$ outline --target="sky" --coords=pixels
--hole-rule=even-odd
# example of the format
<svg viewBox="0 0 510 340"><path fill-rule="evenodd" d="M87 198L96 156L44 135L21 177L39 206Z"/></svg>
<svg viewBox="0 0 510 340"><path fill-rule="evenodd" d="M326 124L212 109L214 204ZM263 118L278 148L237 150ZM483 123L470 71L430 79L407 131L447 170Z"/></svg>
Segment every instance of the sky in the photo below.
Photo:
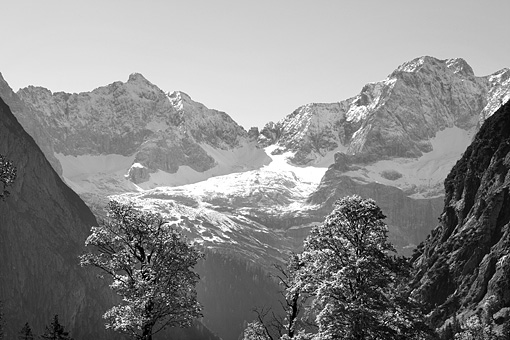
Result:
<svg viewBox="0 0 510 340"><path fill-rule="evenodd" d="M228 113L234 120L247 129L254 125L261 128L269 121L278 121L302 105L313 102L336 102L355 96L366 83L382 80L401 64L426 54L440 59L462 57L470 64L477 76L484 76L510 66L510 0L429 0L425 1L401 0L259 0L255 1L239 0L100 0L75 1L69 0L16 0L2 4L0 24L0 72L14 90L30 85L42 86L52 91L85 92L118 81L126 81L131 73L138 72L166 92L182 91L208 107Z"/></svg>

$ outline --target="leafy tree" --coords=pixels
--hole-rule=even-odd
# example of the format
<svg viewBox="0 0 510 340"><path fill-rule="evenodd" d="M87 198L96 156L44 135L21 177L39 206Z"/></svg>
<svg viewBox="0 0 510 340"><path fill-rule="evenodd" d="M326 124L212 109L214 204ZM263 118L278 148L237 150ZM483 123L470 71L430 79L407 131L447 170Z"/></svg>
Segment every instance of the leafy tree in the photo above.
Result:
<svg viewBox="0 0 510 340"><path fill-rule="evenodd" d="M152 335L167 327L189 327L195 318L199 317L201 308L197 300L195 287L200 277L192 270L202 255L192 245L188 244L182 235L174 229L157 214L135 210L132 206L111 201L108 206L109 211L108 218L97 227L93 227L86 241L86 247L92 247L94 251L81 256L82 267L90 265L99 268L113 280L110 286L124 301L107 311L103 317L107 320L106 327L138 339L152 339Z"/></svg>
<svg viewBox="0 0 510 340"><path fill-rule="evenodd" d="M496 336L491 325L484 324L481 319L479 315L474 315L467 320L464 325L461 332L457 333L454 338L456 340L495 340Z"/></svg>
<svg viewBox="0 0 510 340"><path fill-rule="evenodd" d="M327 216L323 224L312 228L311 232L305 241L302 257L304 265L299 272L299 279L295 284L301 289L314 297L311 308L316 317L318 329L315 339L410 339L427 334L428 328L422 322L423 318L417 305L410 297L405 288L405 283L410 274L410 265L407 259L391 256L395 251L393 247L387 240L387 226L382 220L386 217L372 199L363 199L358 196L350 196L337 201L333 212Z"/></svg>
<svg viewBox="0 0 510 340"><path fill-rule="evenodd" d="M296 334L302 331L307 331L316 326L308 321L306 316L303 315L304 306L310 296L302 288L298 283L299 278L298 274L304 264L301 258L301 254L291 254L288 260L286 268L276 265L275 266L279 273L276 276L280 285L283 289L284 300L282 306L286 314L283 322L280 322L284 330L284 334L280 333L280 335L284 335L289 338L294 338Z"/></svg>
<svg viewBox="0 0 510 340"><path fill-rule="evenodd" d="M23 326L23 327L18 334L18 339L21 340L33 340L35 339L31 328L28 322Z"/></svg>
<svg viewBox="0 0 510 340"><path fill-rule="evenodd" d="M0 182L2 182L3 187L0 193L0 199L5 199L9 195L9 191L6 190L7 187L13 183L16 177L16 169L13 165L11 161L7 160L4 156L0 154Z"/></svg>
<svg viewBox="0 0 510 340"><path fill-rule="evenodd" d="M496 329L496 325L493 316L499 305L497 297L493 295L488 298L480 309L478 309L476 314L467 319L460 330L456 334L454 340L485 340L510 339L504 335L504 329L500 329L502 334L497 334Z"/></svg>
<svg viewBox="0 0 510 340"><path fill-rule="evenodd" d="M270 340L271 336L268 332L267 328L264 324L259 321L255 321L248 324L243 333L243 335L242 340Z"/></svg>
<svg viewBox="0 0 510 340"><path fill-rule="evenodd" d="M41 336L42 339L53 340L71 340L73 339L69 336L69 332L65 331L65 328L60 324L58 319L58 315L55 315L53 319L53 320L49 326L45 326L45 331Z"/></svg>

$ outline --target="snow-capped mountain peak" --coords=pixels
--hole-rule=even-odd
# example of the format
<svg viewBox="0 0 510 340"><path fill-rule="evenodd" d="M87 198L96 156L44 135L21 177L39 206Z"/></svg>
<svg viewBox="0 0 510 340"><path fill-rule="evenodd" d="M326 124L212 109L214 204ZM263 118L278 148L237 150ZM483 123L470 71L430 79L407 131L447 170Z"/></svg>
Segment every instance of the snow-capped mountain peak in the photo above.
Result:
<svg viewBox="0 0 510 340"><path fill-rule="evenodd" d="M500 104L510 90L510 84L504 70L487 77L475 77L472 68L461 58L442 60L427 56L423 56L402 64L384 80L365 85L359 95L338 103L304 105L271 127L267 126L261 133L263 140L278 144L277 152L293 151L296 156L291 160L299 164L314 164L334 150L346 149L345 153L359 158L374 160L395 157L418 157L431 150L430 139L438 132L448 127L458 127L465 130L476 129L481 116L489 116L498 106L486 104L496 102Z"/></svg>
<svg viewBox="0 0 510 340"><path fill-rule="evenodd" d="M320 222L338 196L355 193L378 197L388 202L389 217L401 246L415 243L436 222L432 210L441 203L442 180L467 145L479 124L510 96L510 70L503 70L485 77L476 77L467 63L461 58L442 60L426 56L402 64L385 79L365 85L359 94L336 103L312 103L301 106L276 123L270 122L260 131L247 132L224 112L208 108L182 92L164 92L139 74L131 74L127 82L117 82L86 93L75 94L57 93L41 88L30 87L17 92L22 101L36 112L33 116L48 128L67 183L93 204L109 195L130 192L124 198L134 200L139 206L170 213L176 223L210 244L235 245L240 252L254 258L269 255L279 259L281 245L293 243L287 235L303 235L312 222ZM416 222L415 215L427 216Z"/></svg>
<svg viewBox="0 0 510 340"><path fill-rule="evenodd" d="M152 84L140 73L134 72L129 75L128 82L135 83L147 83Z"/></svg>
<svg viewBox="0 0 510 340"><path fill-rule="evenodd" d="M474 72L470 65L463 59L461 58L456 58L452 59L447 59L446 62L447 67L453 71L454 73L463 75L467 77L471 77L474 76Z"/></svg>

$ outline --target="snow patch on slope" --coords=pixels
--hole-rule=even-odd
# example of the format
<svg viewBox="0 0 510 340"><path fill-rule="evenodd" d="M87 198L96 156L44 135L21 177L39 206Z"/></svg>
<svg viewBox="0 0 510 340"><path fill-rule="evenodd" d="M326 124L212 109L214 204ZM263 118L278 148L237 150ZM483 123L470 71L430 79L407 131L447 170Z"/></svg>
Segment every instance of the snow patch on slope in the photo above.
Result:
<svg viewBox="0 0 510 340"><path fill-rule="evenodd" d="M188 166L180 166L176 173L168 173L160 170L151 174L148 181L137 185L128 180L126 176L130 168L145 168L142 164L135 162L135 155L125 156L115 154L101 155L84 155L76 156L59 154L55 155L62 165L64 178L69 186L78 193L94 193L98 194L108 192L113 194L132 191L136 192L155 188L161 186L177 186L200 182L211 177L257 169L271 162L271 158L267 156L264 150L256 147L253 143L247 143L241 147L229 150L218 149L206 144L200 145L210 156L214 158L217 164L214 168L204 172L199 172Z"/></svg>
<svg viewBox="0 0 510 340"><path fill-rule="evenodd" d="M86 193L100 193L107 188L113 193L129 191L136 191L135 185L123 177L133 162L136 156L124 156L115 154L103 155L85 155L75 156L56 153L56 158L60 161L63 171L63 176L66 182L73 190L79 194Z"/></svg>
<svg viewBox="0 0 510 340"><path fill-rule="evenodd" d="M293 157L294 153L289 151L284 153L280 155L271 155L274 150L279 147L276 145L272 145L265 149L267 153L271 157L272 161L267 165L261 169L261 172L266 172L270 171L277 172L288 172L292 173L301 181L305 183L315 184L318 185L326 170L327 170L327 166L323 167L317 165L313 166L305 166L301 167L289 163L288 159ZM328 166L333 163L332 161Z"/></svg>
<svg viewBox="0 0 510 340"><path fill-rule="evenodd" d="M272 146L265 148L265 153L270 155L272 161L259 169L212 177L197 183L178 186L162 186L137 194L127 194L137 202L153 199L165 199L169 200L194 202L196 209L209 208L217 202L230 202L230 205L237 207L238 211L255 207L263 206L268 210L281 212L299 210L305 204L308 197L318 186L328 167L301 167L290 164L287 160L293 156L293 152L288 152L278 155L271 155L272 151L278 146ZM194 176L190 168L186 173L182 167L179 170L181 176ZM159 173L150 178L155 180L152 184L156 185L156 179Z"/></svg>
<svg viewBox="0 0 510 340"><path fill-rule="evenodd" d="M154 173L150 174L150 180L138 184L138 187L143 190L148 190L158 187L171 186L169 187L178 186L200 182L212 177L241 172L248 171L259 168L271 162L271 158L267 155L263 149L257 148L251 142L241 147L229 150L218 149L206 144L199 145L216 161L217 165L211 169L203 172L199 172L187 166L180 166L176 173L168 173L160 170Z"/></svg>
<svg viewBox="0 0 510 340"><path fill-rule="evenodd" d="M435 137L430 140L433 150L418 158L411 159L407 158L397 158L386 160L382 160L360 168L346 172L345 174L363 183L374 182L397 187L409 193L411 198L419 198L439 196L443 194L443 182L453 166L471 142L475 131L473 130L468 131L455 127L447 128L437 133Z"/></svg>

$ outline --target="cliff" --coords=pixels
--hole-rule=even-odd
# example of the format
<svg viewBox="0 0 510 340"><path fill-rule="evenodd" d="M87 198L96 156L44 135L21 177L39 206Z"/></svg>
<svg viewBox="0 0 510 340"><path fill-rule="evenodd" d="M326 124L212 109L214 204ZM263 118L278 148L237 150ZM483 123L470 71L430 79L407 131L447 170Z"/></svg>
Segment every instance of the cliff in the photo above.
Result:
<svg viewBox="0 0 510 340"><path fill-rule="evenodd" d="M439 326L456 312L463 314L491 305L491 313L497 323L509 317L510 303L510 206L510 103L508 102L493 115L487 119L462 157L453 168L445 181L445 194L444 209L440 217L440 224L418 248L414 258L417 274L414 285L416 295L426 303L434 325Z"/></svg>
<svg viewBox="0 0 510 340"><path fill-rule="evenodd" d="M4 202L0 202L0 297L3 302L6 321L6 338L12 338L25 322L29 322L34 330L42 330L54 314L58 314L62 323L70 329L75 339L86 339L106 337L100 311L105 310L107 301L113 301L105 289L101 289L96 278L80 268L78 258L91 226L96 224L95 217L79 197L62 182L34 141L23 129L4 102L0 99L0 153L5 155L17 168L17 179L9 190L11 194Z"/></svg>

